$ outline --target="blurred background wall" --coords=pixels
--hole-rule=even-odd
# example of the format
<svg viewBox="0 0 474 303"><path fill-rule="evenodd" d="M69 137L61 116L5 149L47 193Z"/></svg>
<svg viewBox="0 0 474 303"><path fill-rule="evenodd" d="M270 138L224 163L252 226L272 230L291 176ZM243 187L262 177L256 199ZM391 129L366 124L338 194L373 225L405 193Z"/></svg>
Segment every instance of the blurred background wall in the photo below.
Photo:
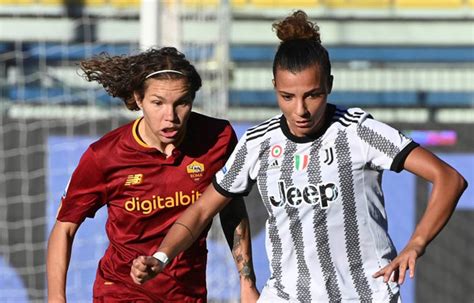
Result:
<svg viewBox="0 0 474 303"><path fill-rule="evenodd" d="M194 106L197 111L229 119L240 136L246 128L279 112L272 89L271 65L278 41L270 25L297 9L304 9L320 27L323 44L328 48L333 65L334 89L328 100L339 105L362 107L376 118L399 128L462 172L473 184L474 164L474 0L184 0L180 1L126 0L0 0L0 274L0 302L43 302L45 298L45 251L48 235L54 221L60 197L80 156L87 146L106 132L137 117L139 113L127 112L120 100L109 97L97 84L85 82L78 74L77 62L105 51L113 55L132 54L152 46L177 46L196 66L205 81ZM472 232L474 192L472 185L464 195L451 221L418 263L416 278L402 287L404 302L474 302L474 237ZM403 248L426 205L429 185L404 173L400 175L387 173L384 180L390 232L398 249ZM107 210L102 209L93 220L86 220L76 237L68 280L69 302L89 302L97 263L107 244L104 228ZM210 234L208 280L210 302L238 302L238 280L231 257L219 228L213 228ZM260 290L268 275L263 239L266 214L254 189L246 201L251 218L256 271Z"/></svg>

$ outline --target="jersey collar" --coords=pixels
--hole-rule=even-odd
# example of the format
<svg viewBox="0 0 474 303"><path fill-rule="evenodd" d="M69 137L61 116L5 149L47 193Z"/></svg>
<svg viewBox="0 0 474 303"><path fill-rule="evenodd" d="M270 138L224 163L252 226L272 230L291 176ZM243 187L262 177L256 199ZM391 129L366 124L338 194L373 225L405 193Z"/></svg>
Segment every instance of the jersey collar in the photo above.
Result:
<svg viewBox="0 0 474 303"><path fill-rule="evenodd" d="M146 153L155 154L161 158L167 163L172 164L174 163L181 157L182 153L181 148L177 147L173 150L171 156L168 157L160 151L154 147L148 145L141 137L138 131L138 127L144 117L140 117L134 121L132 128L132 134L134 141L135 145L138 150ZM181 145L184 143L182 141Z"/></svg>
<svg viewBox="0 0 474 303"><path fill-rule="evenodd" d="M284 135L290 140L296 143L305 143L312 142L323 135L331 124L331 120L336 108L333 104L328 103L326 107L325 117L325 121L323 127L321 128L315 133L308 136L300 137L293 135L290 130L286 118L282 113L280 120L280 126Z"/></svg>

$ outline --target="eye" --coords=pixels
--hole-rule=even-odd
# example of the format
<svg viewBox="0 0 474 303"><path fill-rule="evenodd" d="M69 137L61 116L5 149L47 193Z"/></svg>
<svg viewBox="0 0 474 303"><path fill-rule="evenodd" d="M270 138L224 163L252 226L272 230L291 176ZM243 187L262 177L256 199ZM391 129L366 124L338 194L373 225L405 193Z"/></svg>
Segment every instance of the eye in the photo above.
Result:
<svg viewBox="0 0 474 303"><path fill-rule="evenodd" d="M187 98L179 100L176 104L176 106L189 106L187 105L191 104L191 99Z"/></svg>
<svg viewBox="0 0 474 303"><path fill-rule="evenodd" d="M324 94L320 92L315 92L308 95L308 97L312 99L316 99L321 98Z"/></svg>
<svg viewBox="0 0 474 303"><path fill-rule="evenodd" d="M291 95L286 95L282 94L281 96L283 100L288 101L289 101L294 97Z"/></svg>
<svg viewBox="0 0 474 303"><path fill-rule="evenodd" d="M163 104L163 102L159 100L153 100L152 103L153 104L157 106L159 106Z"/></svg>

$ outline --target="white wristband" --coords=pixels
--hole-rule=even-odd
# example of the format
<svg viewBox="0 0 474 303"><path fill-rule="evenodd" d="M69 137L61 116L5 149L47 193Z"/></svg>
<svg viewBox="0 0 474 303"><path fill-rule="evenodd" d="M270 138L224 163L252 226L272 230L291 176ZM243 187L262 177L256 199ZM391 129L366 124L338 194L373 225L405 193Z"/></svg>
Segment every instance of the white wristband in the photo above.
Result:
<svg viewBox="0 0 474 303"><path fill-rule="evenodd" d="M169 259L167 255L163 252L157 251L159 252L154 253L153 256L155 258L159 260L162 264L162 268L163 268L169 263Z"/></svg>

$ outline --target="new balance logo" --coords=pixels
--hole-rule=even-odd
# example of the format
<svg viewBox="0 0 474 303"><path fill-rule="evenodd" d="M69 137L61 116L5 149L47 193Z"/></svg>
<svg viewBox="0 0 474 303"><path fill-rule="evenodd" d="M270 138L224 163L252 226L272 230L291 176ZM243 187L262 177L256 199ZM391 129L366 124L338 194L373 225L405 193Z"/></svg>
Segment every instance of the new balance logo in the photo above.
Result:
<svg viewBox="0 0 474 303"><path fill-rule="evenodd" d="M125 186L137 185L142 183L143 179L143 174L131 174L133 175L128 175L127 180L126 178Z"/></svg>
<svg viewBox="0 0 474 303"><path fill-rule="evenodd" d="M325 160L323 162L328 165L332 164L334 159L333 150L333 148L331 147L327 149L325 149Z"/></svg>

